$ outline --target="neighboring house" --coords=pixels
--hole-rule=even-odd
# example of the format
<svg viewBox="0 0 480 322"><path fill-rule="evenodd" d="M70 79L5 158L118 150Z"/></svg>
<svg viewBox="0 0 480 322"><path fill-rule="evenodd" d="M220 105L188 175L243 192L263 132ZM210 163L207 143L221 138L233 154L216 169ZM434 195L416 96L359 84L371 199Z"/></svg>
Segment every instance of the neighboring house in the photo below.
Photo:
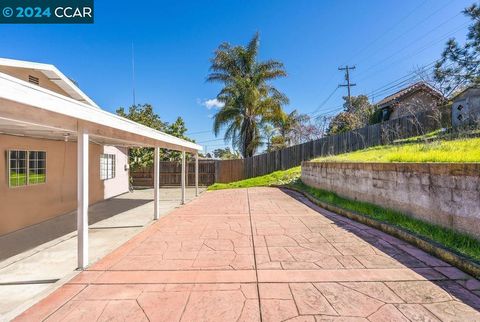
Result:
<svg viewBox="0 0 480 322"><path fill-rule="evenodd" d="M455 96L454 101L452 105L452 126L461 126L476 125L480 124L480 87L476 86L467 89Z"/></svg>
<svg viewBox="0 0 480 322"><path fill-rule="evenodd" d="M152 129L100 109L78 86L52 65L0 58L0 150L2 154L0 161L0 245L7 235L20 234L31 236L33 231L42 232L62 231L55 219L77 209L79 237L79 267L86 267L88 257L83 253L88 246L88 234L85 226L88 221L88 205L125 193L129 188L128 161L127 153L129 147L147 147L164 148L196 154L201 147L195 144ZM159 194L155 194L156 205ZM158 217L158 207L154 208Z"/></svg>
<svg viewBox="0 0 480 322"><path fill-rule="evenodd" d="M424 82L418 82L382 99L382 100L376 103L377 109L380 110L379 114L380 121L385 121L430 110L437 108L442 103L445 101L445 97L439 92Z"/></svg>

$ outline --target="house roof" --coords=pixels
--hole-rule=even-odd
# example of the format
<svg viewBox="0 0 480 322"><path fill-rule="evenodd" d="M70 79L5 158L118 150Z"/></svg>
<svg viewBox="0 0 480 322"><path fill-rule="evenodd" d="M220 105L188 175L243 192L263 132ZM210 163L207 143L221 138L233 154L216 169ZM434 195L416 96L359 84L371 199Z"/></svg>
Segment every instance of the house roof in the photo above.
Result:
<svg viewBox="0 0 480 322"><path fill-rule="evenodd" d="M95 142L109 145L158 147L194 153L202 149L200 145L159 131L103 110L96 105L91 105L85 101L81 101L0 72L0 133L52 139L75 138L80 127L86 128ZM38 67L52 68L53 65L34 65ZM75 85L71 90L78 89ZM48 69L53 72L57 69Z"/></svg>
<svg viewBox="0 0 480 322"><path fill-rule="evenodd" d="M472 95L479 95L480 93L480 85L478 84L474 84L476 85L469 86L465 88L459 92L455 94L452 98L452 100L455 100L463 98L465 96Z"/></svg>
<svg viewBox="0 0 480 322"><path fill-rule="evenodd" d="M0 58L0 66L5 66L17 68L33 69L42 72L49 80L57 85L71 97L77 100L98 108L100 107L92 100L71 80L53 65L41 63L18 60L4 58Z"/></svg>
<svg viewBox="0 0 480 322"><path fill-rule="evenodd" d="M425 91L434 96L440 99L446 99L442 94L427 83L423 82L418 82L413 84L398 91L384 98L375 104L381 108L398 101L416 92L421 91Z"/></svg>

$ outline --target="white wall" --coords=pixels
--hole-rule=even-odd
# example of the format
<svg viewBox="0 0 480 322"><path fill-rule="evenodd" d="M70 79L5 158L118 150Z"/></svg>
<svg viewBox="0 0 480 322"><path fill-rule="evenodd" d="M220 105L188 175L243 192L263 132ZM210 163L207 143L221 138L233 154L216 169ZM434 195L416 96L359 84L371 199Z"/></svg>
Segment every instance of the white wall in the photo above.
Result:
<svg viewBox="0 0 480 322"><path fill-rule="evenodd" d="M108 199L129 191L129 174L128 170L125 170L125 166L128 165L128 148L120 148L112 146L104 146L104 154L112 154L116 155L116 171L115 178L106 180L104 180L104 199Z"/></svg>

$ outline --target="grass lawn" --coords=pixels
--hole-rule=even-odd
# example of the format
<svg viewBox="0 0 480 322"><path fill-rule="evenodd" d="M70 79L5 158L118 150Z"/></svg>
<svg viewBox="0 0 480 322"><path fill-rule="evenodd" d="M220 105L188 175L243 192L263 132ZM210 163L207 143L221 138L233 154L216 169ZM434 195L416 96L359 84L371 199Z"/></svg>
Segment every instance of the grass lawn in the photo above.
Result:
<svg viewBox="0 0 480 322"><path fill-rule="evenodd" d="M301 170L300 166L285 170L283 170L274 172L266 175L243 180L230 183L226 184L220 183L216 183L208 187L208 190L233 189L231 188L243 188L263 186L280 185L284 185L296 180L300 177Z"/></svg>
<svg viewBox="0 0 480 322"><path fill-rule="evenodd" d="M312 161L327 162L480 162L480 138L471 138L467 139L460 139L447 141L442 140L426 143L409 143L401 145L393 145L373 147L363 150L332 156L317 158Z"/></svg>
<svg viewBox="0 0 480 322"><path fill-rule="evenodd" d="M429 239L457 252L472 258L480 262L480 241L467 235L456 232L452 230L434 225L408 216L396 211L383 208L369 203L350 200L339 196L334 193L310 187L298 180L290 184L291 186L307 193L319 200L347 210L353 211L371 218L399 227L423 237Z"/></svg>

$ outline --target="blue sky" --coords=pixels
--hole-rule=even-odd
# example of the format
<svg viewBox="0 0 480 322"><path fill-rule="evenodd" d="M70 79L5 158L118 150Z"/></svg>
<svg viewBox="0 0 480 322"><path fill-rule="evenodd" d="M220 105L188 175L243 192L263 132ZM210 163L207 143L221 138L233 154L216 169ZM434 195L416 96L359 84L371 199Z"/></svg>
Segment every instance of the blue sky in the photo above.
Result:
<svg viewBox="0 0 480 322"><path fill-rule="evenodd" d="M210 150L226 145L211 133L213 108L209 109L202 103L216 96L220 86L205 81L213 51L223 40L235 44L245 44L257 30L261 34L260 59L274 58L283 61L289 76L275 83L290 99L289 111L295 108L304 113L323 113L338 109L346 89L338 89L327 102L321 105L343 79L342 73L337 70L339 65L357 65L351 80L358 85L351 90L353 95L375 93L374 101L389 93L381 88L418 68L438 59L446 41L451 36L463 41L469 21L459 12L473 0L333 1L281 1L258 0L254 1L128 1L96 0L94 25L0 25L0 57L51 63L78 82L81 88L104 109L113 111L120 106L129 106L132 100L131 42L135 47L137 103L151 103L163 120L171 122L179 115L184 118L192 137Z"/></svg>

